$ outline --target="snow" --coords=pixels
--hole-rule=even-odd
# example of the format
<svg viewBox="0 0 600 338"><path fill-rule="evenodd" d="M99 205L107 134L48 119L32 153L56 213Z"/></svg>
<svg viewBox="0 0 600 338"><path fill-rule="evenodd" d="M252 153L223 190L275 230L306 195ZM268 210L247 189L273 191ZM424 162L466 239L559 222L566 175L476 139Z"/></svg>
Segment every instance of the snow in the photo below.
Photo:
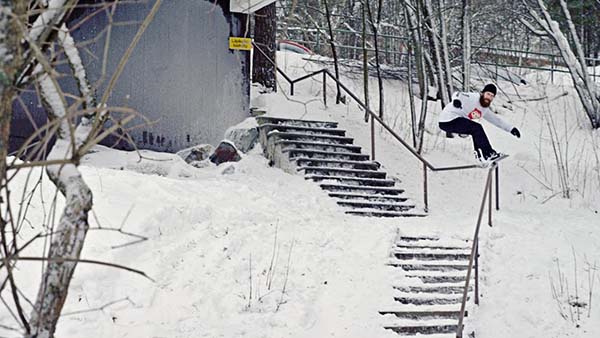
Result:
<svg viewBox="0 0 600 338"><path fill-rule="evenodd" d="M64 15L60 12L64 11L63 5L64 6L67 0L48 0L47 3L47 9L37 17L30 30L29 35L29 39L36 42L49 22L58 21L56 17L58 15Z"/></svg>
<svg viewBox="0 0 600 338"><path fill-rule="evenodd" d="M144 151L139 154L97 147L83 159L80 171L94 194L93 216L82 257L126 265L146 272L155 282L125 271L79 263L56 335L62 337L84 336L92 332L97 337L398 337L382 326L411 321L379 315L378 311L399 309L392 297L403 294L392 286L413 285L421 280L403 276L418 275L388 266L392 251L409 251L395 246L397 235L437 237L441 240L415 243L468 247L473 235L487 171L479 169L456 172L429 173L429 216L422 218L381 219L349 216L313 182L269 166L258 145L238 162L198 169L188 165L176 155ZM600 132L591 130L568 74L556 74L552 85L549 73L521 73L529 85L514 86L501 80L497 103L512 100L512 110L505 110L502 117L522 130L521 140L488 124L483 124L495 148L511 155L500 164L500 211L494 212L492 228L484 221L480 233L480 306L469 303L465 334L475 330L477 338L524 337L600 337L600 290L600 273L588 266L600 261L600 163L599 159ZM297 83L294 97L286 97L287 85L281 78L279 92L253 97L253 104L265 107L269 116L337 121L366 153L370 150L369 126L355 103L334 105L334 84L328 81L328 108L319 99L322 88L321 77ZM407 197L422 211L422 165L383 129L377 127L376 158L390 179L399 179ZM472 164L470 139L445 139L437 128L438 102L429 103L424 155L436 166ZM386 122L403 137L410 140L407 90L404 84L386 79ZM46 179L40 192L46 203L34 198L20 242L38 233L49 220L46 210L55 193ZM570 316L567 294L553 296L551 285L560 286L558 267L573 297L577 277L579 301L589 302L589 277L596 271L590 317L585 306L576 326ZM553 118L556 134L562 143L561 156L568 159L571 199L563 198L548 126L549 115ZM278 65L295 77L320 67L293 53L279 53ZM35 263L21 262L16 276L25 294L34 296L41 266ZM19 197L27 179L25 170L14 178L11 199ZM360 94L360 79L353 80L348 73L342 80ZM9 314L0 310L0 325L16 326ZM27 256L40 254L44 243L40 241L26 251ZM534 98L549 96L553 101L516 101L519 97ZM457 305L434 305L430 309L458 310ZM147 240L133 244L137 239L123 232L144 236ZM431 264L456 264L455 260ZM59 195L57 209L64 203ZM377 107L375 92L371 103Z"/></svg>

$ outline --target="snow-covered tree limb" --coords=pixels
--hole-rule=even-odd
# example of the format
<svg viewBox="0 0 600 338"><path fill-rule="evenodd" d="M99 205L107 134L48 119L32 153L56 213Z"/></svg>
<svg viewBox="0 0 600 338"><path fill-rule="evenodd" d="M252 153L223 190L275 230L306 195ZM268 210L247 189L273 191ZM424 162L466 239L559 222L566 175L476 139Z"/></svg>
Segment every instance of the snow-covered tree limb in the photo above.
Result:
<svg viewBox="0 0 600 338"><path fill-rule="evenodd" d="M600 94L595 83L591 81L583 55L583 50L573 24L571 18L566 2L564 0L560 0L562 10L568 21L567 25L573 42L574 49L560 27L559 23L553 19L543 0L535 0L536 8L535 9L527 2L523 0L528 9L530 17L534 19L536 23L546 31L551 38L558 49L571 75L576 90L593 128L600 128Z"/></svg>

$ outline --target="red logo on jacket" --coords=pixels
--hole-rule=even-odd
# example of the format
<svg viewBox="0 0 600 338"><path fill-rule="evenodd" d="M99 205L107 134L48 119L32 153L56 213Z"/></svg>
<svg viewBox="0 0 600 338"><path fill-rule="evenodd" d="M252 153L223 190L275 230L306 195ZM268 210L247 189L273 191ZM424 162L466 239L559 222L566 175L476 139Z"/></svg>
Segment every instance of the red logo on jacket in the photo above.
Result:
<svg viewBox="0 0 600 338"><path fill-rule="evenodd" d="M468 114L468 118L472 120L475 119L480 119L482 116L482 112L478 109L476 108Z"/></svg>

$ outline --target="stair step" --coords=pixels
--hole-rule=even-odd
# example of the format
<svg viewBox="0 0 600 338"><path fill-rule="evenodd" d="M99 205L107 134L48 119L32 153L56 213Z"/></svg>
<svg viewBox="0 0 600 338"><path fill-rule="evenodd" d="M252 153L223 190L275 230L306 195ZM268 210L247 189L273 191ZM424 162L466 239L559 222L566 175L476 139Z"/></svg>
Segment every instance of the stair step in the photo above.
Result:
<svg viewBox="0 0 600 338"><path fill-rule="evenodd" d="M432 260L469 260L470 255L466 254L459 254L445 253L441 254L433 253L408 252L407 252L394 252L394 256L399 259L409 259Z"/></svg>
<svg viewBox="0 0 600 338"><path fill-rule="evenodd" d="M460 311L380 311L379 313L382 315L393 315L399 318L413 319L415 320L438 319L458 319L460 316ZM465 317L469 316L468 315L468 311L465 311Z"/></svg>
<svg viewBox="0 0 600 338"><path fill-rule="evenodd" d="M442 250L454 250L459 251L463 250L466 251L471 250L471 247L467 247L465 246L461 247L453 246L446 246L426 245L422 245L414 244L416 245L408 244L396 244L397 249L398 248L413 249L421 249Z"/></svg>
<svg viewBox="0 0 600 338"><path fill-rule="evenodd" d="M437 283L464 283L466 280L466 275L464 276L455 276L443 275L433 276L413 275L408 275L405 277L410 278L419 278L422 282L426 284Z"/></svg>
<svg viewBox="0 0 600 338"><path fill-rule="evenodd" d="M317 167L313 166L304 166L296 169L299 171L304 171L306 175L312 174L316 175L327 176L342 176L355 177L372 178L376 178L385 179L386 173L384 172L369 170L347 169L343 168Z"/></svg>
<svg viewBox="0 0 600 338"><path fill-rule="evenodd" d="M359 216L380 217L425 217L428 215L424 213L405 211L387 211L372 209L366 209L362 210L354 210L346 211L345 213Z"/></svg>
<svg viewBox="0 0 600 338"><path fill-rule="evenodd" d="M380 168L380 164L376 162L370 161L356 161L348 160L326 159L304 158L301 157L297 158L290 158L290 160L297 162L298 167L316 167L339 168L349 169L364 170L377 170Z"/></svg>
<svg viewBox="0 0 600 338"><path fill-rule="evenodd" d="M268 134L275 130L289 132L295 132L308 134L319 135L324 135L345 136L346 132L345 130L328 128L323 128L307 127L286 125L282 125L266 123L267 124L258 125L260 129L265 131Z"/></svg>
<svg viewBox="0 0 600 338"><path fill-rule="evenodd" d="M330 151L326 151L315 149L303 149L289 148L287 149L283 149L282 152L288 153L289 158L306 157L316 159L333 159L344 160L361 161L365 161L369 159L368 155L358 153L342 152Z"/></svg>
<svg viewBox="0 0 600 338"><path fill-rule="evenodd" d="M402 304L425 305L437 305L460 304L462 301L462 295L461 297L445 298L436 298L432 297L428 298L422 297L394 297L395 301Z"/></svg>
<svg viewBox="0 0 600 338"><path fill-rule="evenodd" d="M267 124L285 125L294 126L304 126L324 128L337 128L338 122L328 121L302 120L268 116L259 116L255 118L260 125Z"/></svg>
<svg viewBox="0 0 600 338"><path fill-rule="evenodd" d="M292 140L299 141L318 142L332 144L353 144L353 138L331 135L318 135L306 133L294 132L283 132L276 130L274 130L268 133L268 137L270 138L282 140Z"/></svg>
<svg viewBox="0 0 600 338"><path fill-rule="evenodd" d="M282 152L285 152L294 149L317 150L331 152L346 153L361 154L361 146L351 145L331 144L319 142L307 142L303 141L283 140L275 141L275 145L282 145Z"/></svg>
<svg viewBox="0 0 600 338"><path fill-rule="evenodd" d="M402 236L398 239L401 241L411 242L427 240L428 241L438 241L439 239L438 237L428 236Z"/></svg>
<svg viewBox="0 0 600 338"><path fill-rule="evenodd" d="M445 265L439 264L408 264L397 262L392 262L387 265L401 268L407 271L463 271L468 269L468 265L451 265L443 264Z"/></svg>
<svg viewBox="0 0 600 338"><path fill-rule="evenodd" d="M418 334L425 335L429 334L450 333L456 333L458 325L435 325L413 326L385 326L384 328L395 332L399 334L417 335Z"/></svg>
<svg viewBox="0 0 600 338"><path fill-rule="evenodd" d="M415 207L414 205L410 204L388 203L375 202L353 201L337 201L338 205L350 207L358 209L361 208L367 208L383 210L392 211L404 211L409 210Z"/></svg>
<svg viewBox="0 0 600 338"><path fill-rule="evenodd" d="M334 197L343 200L348 200L357 202L361 201L382 202L404 202L408 200L408 199L404 197L400 197L392 195L378 195L362 194L340 193L329 193L329 197Z"/></svg>
<svg viewBox="0 0 600 338"><path fill-rule="evenodd" d="M327 180L334 180L344 184L352 184L356 186L368 186L387 187L392 187L396 183L392 180L369 178L354 177L338 176L316 175L305 175L305 179L311 179L317 182Z"/></svg>
<svg viewBox="0 0 600 338"><path fill-rule="evenodd" d="M471 252L469 248L469 250L461 249L462 250L453 249L436 249L416 247L397 247L394 249L394 253L408 253L431 254L435 254L440 255L444 254L453 255L465 255L469 257Z"/></svg>
<svg viewBox="0 0 600 338"><path fill-rule="evenodd" d="M370 186L361 186L342 184L324 183L319 186L325 190L335 192L360 193L378 194L385 195L398 195L403 193L405 191L403 189L395 188L384 187Z"/></svg>
<svg viewBox="0 0 600 338"><path fill-rule="evenodd" d="M417 293L427 293L450 294L462 294L464 291L464 286L453 286L435 285L431 285L413 286L408 286L404 285L400 286L394 286L393 288L400 291L404 292ZM469 288L469 292L473 290L472 284Z"/></svg>

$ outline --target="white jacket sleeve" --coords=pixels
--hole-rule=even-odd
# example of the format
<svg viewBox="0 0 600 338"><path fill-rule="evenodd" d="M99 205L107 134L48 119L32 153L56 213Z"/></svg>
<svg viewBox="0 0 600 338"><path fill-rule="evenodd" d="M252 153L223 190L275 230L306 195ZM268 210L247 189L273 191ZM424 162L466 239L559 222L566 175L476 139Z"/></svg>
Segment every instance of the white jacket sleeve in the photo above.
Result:
<svg viewBox="0 0 600 338"><path fill-rule="evenodd" d="M513 126L503 120L498 116L488 109L488 111L487 112L483 114L483 118L497 127L506 131L509 132L513 129Z"/></svg>

